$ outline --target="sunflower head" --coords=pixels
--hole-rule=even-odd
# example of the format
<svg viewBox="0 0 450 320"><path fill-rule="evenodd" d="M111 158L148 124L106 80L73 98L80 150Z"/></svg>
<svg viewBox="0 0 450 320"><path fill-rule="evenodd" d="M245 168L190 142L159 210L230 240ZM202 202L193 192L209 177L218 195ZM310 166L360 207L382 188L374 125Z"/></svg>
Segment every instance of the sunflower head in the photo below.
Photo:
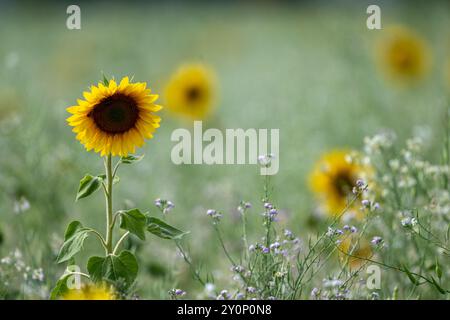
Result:
<svg viewBox="0 0 450 320"><path fill-rule="evenodd" d="M105 284L96 285L90 284L85 284L79 289L72 289L70 290L62 296L62 300L117 300L117 295L112 287Z"/></svg>
<svg viewBox="0 0 450 320"><path fill-rule="evenodd" d="M211 112L215 94L215 78L213 72L205 66L200 64L190 64L181 66L173 75L166 86L165 93L165 101L168 108L174 112L198 120L206 118Z"/></svg>
<svg viewBox="0 0 450 320"><path fill-rule="evenodd" d="M392 27L386 29L386 33L378 43L378 58L380 65L383 70L391 79L403 82L411 82L416 81L424 77L430 69L430 55L428 47L422 38L413 32L403 27Z"/></svg>
<svg viewBox="0 0 450 320"><path fill-rule="evenodd" d="M309 178L310 189L316 194L321 204L321 208L329 215L334 216L341 214L346 207L353 194L352 191L358 179L366 180L369 171L368 167L355 162L350 159L351 152L346 150L334 150L322 156L315 166ZM356 206L353 208L349 208L349 211L358 211Z"/></svg>
<svg viewBox="0 0 450 320"><path fill-rule="evenodd" d="M365 259L370 259L373 253L372 252L370 244L367 240L363 239L359 239L355 236L347 236L339 245L339 257L342 263L346 264L351 270L356 270L362 266L366 261Z"/></svg>
<svg viewBox="0 0 450 320"><path fill-rule="evenodd" d="M159 95L152 94L150 89L146 87L146 83L131 83L128 77L124 77L118 85L113 79L104 84L99 82L97 86L91 86L91 90L83 93L85 100L77 100L78 104L67 109L72 115L67 120L69 124L77 134L76 138L85 146L88 151L92 149L102 155L125 156L135 152L135 148L143 146L145 138L149 139L153 137L152 133L159 127L160 118L153 113L162 108L154 103Z"/></svg>

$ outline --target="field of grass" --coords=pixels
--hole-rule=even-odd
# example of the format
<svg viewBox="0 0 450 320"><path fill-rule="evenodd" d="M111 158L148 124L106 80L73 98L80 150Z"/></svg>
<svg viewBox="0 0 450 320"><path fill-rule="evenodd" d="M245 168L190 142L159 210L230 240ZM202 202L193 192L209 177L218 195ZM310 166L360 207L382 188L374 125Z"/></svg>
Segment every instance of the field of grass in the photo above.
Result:
<svg viewBox="0 0 450 320"><path fill-rule="evenodd" d="M362 150L364 137L374 135L382 129L394 129L400 143L419 132L427 133L425 160L439 162L445 135L445 120L449 84L444 80L444 69L450 58L450 5L444 1L411 5L406 2L381 2L383 30L367 30L367 3L356 1L330 4L268 2L243 4L197 3L148 4L138 3L127 5L81 2L82 30L67 30L66 25L66 4L56 2L37 7L9 2L0 5L0 149L0 258L17 249L21 251L25 263L33 269L42 268L44 275L42 283L14 280L18 285L0 286L0 295L10 299L48 298L49 292L65 268L55 262L67 222L78 220L99 230L104 230L104 201L100 192L75 203L78 182L86 173L103 174L103 162L97 153L85 152L66 122L66 107L74 105L83 92L102 79L102 73L119 80L127 75L148 83L153 92L161 94L160 104L164 106L164 88L172 73L182 64L198 62L209 66L216 73L218 94L213 115L203 123L205 128L280 128L280 171L271 178L271 198L279 209L280 228L288 228L307 242L307 237L326 230L326 223L315 216L317 201L308 186L308 176L323 153L338 148ZM115 188L115 205L138 208L159 215L153 201L158 198L171 200L176 206L165 218L169 223L191 232L182 240L193 261L204 272L214 276L216 289L228 288L232 281L228 266L206 212L210 207L223 212L221 226L224 240L232 254L239 255L241 233L237 208L242 199L254 205L248 212L248 241L258 241L262 230L260 217L264 180L257 165L174 165L171 160L171 132L177 128L192 128L192 120L170 114L165 108L159 114L162 118L161 127L137 154L145 154L145 158L134 166L122 166L119 173L121 181ZM150 235L147 242L137 244L140 269L135 288L141 298L167 299L170 288L183 288L189 298L200 298L204 291L180 256L174 243ZM403 25L421 35L432 55L432 66L427 75L413 85L404 85L388 80L375 59L377 41L389 25ZM102 249L93 239L87 239L83 252L76 257L76 264L85 265L88 257ZM381 282L404 277L409 282L405 275L390 275L395 271L384 271ZM382 298L389 298L393 287L386 283L380 292ZM320 284L333 267L329 267L312 285ZM449 273L447 256L442 263L445 275ZM2 282L18 276L1 274ZM425 297L447 297L426 291Z"/></svg>

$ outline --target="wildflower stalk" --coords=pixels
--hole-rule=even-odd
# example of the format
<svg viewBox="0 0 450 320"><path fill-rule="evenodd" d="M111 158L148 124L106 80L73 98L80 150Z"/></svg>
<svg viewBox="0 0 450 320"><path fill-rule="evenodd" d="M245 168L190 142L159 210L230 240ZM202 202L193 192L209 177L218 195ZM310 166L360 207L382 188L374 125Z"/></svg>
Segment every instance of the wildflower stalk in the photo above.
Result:
<svg viewBox="0 0 450 320"><path fill-rule="evenodd" d="M244 211L242 215L242 228L244 248L244 255L246 259L248 259L249 253L248 251L249 247L247 238L247 234L246 217L246 211L244 208Z"/></svg>
<svg viewBox="0 0 450 320"><path fill-rule="evenodd" d="M215 230L220 244L226 256L234 268L235 267L236 267L237 264L236 264L226 248L226 247L223 240L219 227L218 228L217 224L213 224Z"/></svg>
<svg viewBox="0 0 450 320"><path fill-rule="evenodd" d="M271 220L268 214L265 218L266 236L266 247L269 247L270 245L270 236ZM264 202L268 202L269 200L269 176L267 175L265 175L264 180Z"/></svg>
<svg viewBox="0 0 450 320"><path fill-rule="evenodd" d="M195 268L195 267L185 251L184 250L179 241L177 240L175 243L184 260L188 265L189 266L194 277L203 287L207 284L206 283L202 278L197 268Z"/></svg>

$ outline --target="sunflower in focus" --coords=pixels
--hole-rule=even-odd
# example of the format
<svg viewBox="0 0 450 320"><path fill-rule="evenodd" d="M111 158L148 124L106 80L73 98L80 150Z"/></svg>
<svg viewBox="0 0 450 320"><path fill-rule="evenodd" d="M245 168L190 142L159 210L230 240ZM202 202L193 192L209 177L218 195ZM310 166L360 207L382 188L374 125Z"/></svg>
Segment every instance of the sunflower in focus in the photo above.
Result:
<svg viewBox="0 0 450 320"><path fill-rule="evenodd" d="M363 239L359 239L355 236L349 236L344 239L339 245L339 257L342 263L346 263L351 270L355 270L361 267L366 261L365 259L370 259L373 255L370 244L367 240Z"/></svg>
<svg viewBox="0 0 450 320"><path fill-rule="evenodd" d="M72 289L70 290L62 296L62 300L117 300L117 297L112 287L111 287L104 284L100 285L84 285L79 289Z"/></svg>
<svg viewBox="0 0 450 320"><path fill-rule="evenodd" d="M187 116L193 119L197 120L206 118L211 112L216 90L215 81L215 77L212 71L204 65L198 64L182 65L173 75L166 86L165 93L165 103L170 110L176 113Z"/></svg>
<svg viewBox="0 0 450 320"><path fill-rule="evenodd" d="M135 152L135 148L143 146L145 138L149 139L153 137L152 133L158 128L161 118L154 114L162 108L154 103L159 95L153 94L144 82L131 83L128 77L124 77L118 85L114 80L106 81L95 86L91 86L91 90L83 93L85 100L78 100L78 105L67 108L68 112L72 114L66 121L73 127L73 132L77 133L76 137L85 147L87 151L93 150L101 155L124 156Z"/></svg>
<svg viewBox="0 0 450 320"><path fill-rule="evenodd" d="M351 152L346 150L334 150L322 156L315 166L309 178L309 184L311 189L317 196L321 205L321 209L329 215L334 216L341 214L348 204L353 194L352 192L357 180L361 179L367 181L370 169L367 165L363 165L351 160ZM348 213L352 213L359 214L356 201L353 208L348 208Z"/></svg>
<svg viewBox="0 0 450 320"><path fill-rule="evenodd" d="M425 42L420 36L409 30L403 27L393 27L386 30L386 35L382 38L378 44L378 58L381 67L389 77L395 80L406 82L418 80L424 77L430 69L431 61L429 50Z"/></svg>

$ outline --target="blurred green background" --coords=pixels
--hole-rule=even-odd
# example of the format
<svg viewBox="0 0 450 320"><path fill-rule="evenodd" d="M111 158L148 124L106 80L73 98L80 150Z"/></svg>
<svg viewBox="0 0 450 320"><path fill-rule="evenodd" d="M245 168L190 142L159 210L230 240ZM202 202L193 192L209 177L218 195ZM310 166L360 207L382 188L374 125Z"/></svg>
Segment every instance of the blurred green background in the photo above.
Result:
<svg viewBox="0 0 450 320"><path fill-rule="evenodd" d="M318 157L327 150L343 147L360 148L364 137L384 128L393 128L401 138L411 135L418 128L429 128L431 150L441 141L444 92L443 68L450 55L450 4L446 1L425 2L391 1L299 2L261 1L221 3L217 2L116 3L102 2L80 2L82 30L67 30L66 23L68 2L20 3L8 1L0 3L0 228L3 236L0 251L2 257L15 248L19 248L30 265L43 267L47 283L50 287L64 270L53 261L66 224L75 219L104 230L104 202L101 193L74 203L79 180L85 173L100 174L103 169L102 159L94 152L86 153L66 124L66 107L74 105L83 92L101 79L102 72L117 79L128 74L138 81L146 81L154 92L162 94L166 82L174 70L182 63L201 62L213 68L218 78L219 96L214 115L203 127L228 128L280 128L280 171L272 178L274 202L284 211L281 222L300 235L309 233L314 200L307 187L307 176ZM170 223L191 232L187 240L193 259L226 284L229 279L205 212L209 207L225 212L223 224L230 247L236 250L240 232L235 227L239 200L246 200L254 204L250 226L250 238L254 239L260 225L260 199L262 195L262 179L255 165L177 166L170 161L171 131L181 127L192 129L192 122L174 117L163 110L161 128L139 153L145 153L145 159L135 166L123 166L119 173L121 181L115 189L115 208L134 205L156 214L153 199L162 198L175 202L175 208L167 218ZM399 87L386 80L374 61L374 46L382 31L366 29L366 7L375 2L382 7L382 27L394 24L404 25L422 35L433 55L433 70L419 83L412 87ZM202 290L195 282L177 254L173 243L152 237L141 249L138 294L146 298L167 298L167 289L181 287L193 296ZM15 213L15 206L26 201L30 208L19 214ZM100 252L94 241L88 241L88 252Z"/></svg>

